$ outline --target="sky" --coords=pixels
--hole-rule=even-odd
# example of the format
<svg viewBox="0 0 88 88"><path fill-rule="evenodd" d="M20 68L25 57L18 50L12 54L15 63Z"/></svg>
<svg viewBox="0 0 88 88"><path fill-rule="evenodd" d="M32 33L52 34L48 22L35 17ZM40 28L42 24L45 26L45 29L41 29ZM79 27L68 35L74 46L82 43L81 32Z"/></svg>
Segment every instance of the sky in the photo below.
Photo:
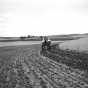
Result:
<svg viewBox="0 0 88 88"><path fill-rule="evenodd" d="M84 33L88 33L88 0L0 0L0 36L17 36L34 35L54 35L63 34Z"/></svg>

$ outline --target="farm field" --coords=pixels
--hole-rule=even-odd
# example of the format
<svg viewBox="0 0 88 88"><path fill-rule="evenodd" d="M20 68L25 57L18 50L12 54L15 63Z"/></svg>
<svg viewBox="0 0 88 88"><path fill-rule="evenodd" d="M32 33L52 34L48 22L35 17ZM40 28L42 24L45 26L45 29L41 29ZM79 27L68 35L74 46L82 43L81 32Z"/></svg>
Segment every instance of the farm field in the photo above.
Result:
<svg viewBox="0 0 88 88"><path fill-rule="evenodd" d="M68 49L71 50L75 50L75 51L88 53L88 37L84 38L83 38L76 40L67 41L65 42L60 44L59 47L64 50Z"/></svg>
<svg viewBox="0 0 88 88"><path fill-rule="evenodd" d="M0 47L12 46L16 46L27 45L40 44L41 44L41 41L19 41L11 42L7 41L9 42L0 42ZM63 42L65 41L52 41L52 43L56 43Z"/></svg>
<svg viewBox="0 0 88 88"><path fill-rule="evenodd" d="M65 35L67 34L63 35L55 35L47 36L52 40L58 40L58 41L62 40L66 41L67 40L74 40L82 38L84 38L88 37L88 34L86 33L82 34L69 34Z"/></svg>
<svg viewBox="0 0 88 88"><path fill-rule="evenodd" d="M54 35L46 36L53 41L67 41L65 40L69 41L67 40L73 40L81 38L85 38L88 37L88 34L86 33L82 34L72 34L58 35ZM33 38L27 38L27 36L25 36L26 38L24 40L19 37L0 37L0 42L9 42L7 41L11 42L22 41L40 41L43 40L39 37L41 36L33 36L35 37L30 36Z"/></svg>
<svg viewBox="0 0 88 88"><path fill-rule="evenodd" d="M40 52L40 46L39 44L36 44L32 45L28 45L16 46L0 47L0 88L88 88L88 80L85 71L79 69L75 69L70 66L67 66L67 65L55 60L55 58L58 59L61 57L56 58L56 52L53 52L54 56L53 54L52 59L51 57L47 57L40 55L39 50Z"/></svg>
<svg viewBox="0 0 88 88"><path fill-rule="evenodd" d="M27 45L40 44L42 42L40 41L17 41L13 42L0 42L0 47L13 46L14 46Z"/></svg>

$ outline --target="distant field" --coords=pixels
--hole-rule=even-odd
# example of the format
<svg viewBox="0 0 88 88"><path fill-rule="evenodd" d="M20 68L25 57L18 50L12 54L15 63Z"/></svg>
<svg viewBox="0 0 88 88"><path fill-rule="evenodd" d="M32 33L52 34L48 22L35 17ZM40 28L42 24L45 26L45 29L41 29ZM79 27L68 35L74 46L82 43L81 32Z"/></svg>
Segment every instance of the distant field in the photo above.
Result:
<svg viewBox="0 0 88 88"><path fill-rule="evenodd" d="M79 51L82 52L88 52L88 38L82 38L77 40L67 41L65 42L60 44L60 48L64 50L68 49L73 50Z"/></svg>
<svg viewBox="0 0 88 88"><path fill-rule="evenodd" d="M0 47L11 46L13 46L24 45L28 45L39 44L42 42L38 41L15 41L13 42L0 42Z"/></svg>
<svg viewBox="0 0 88 88"><path fill-rule="evenodd" d="M86 34L74 34L60 35L56 35L46 36L53 41L60 41L73 40L77 39L82 38L88 37L88 36L87 32ZM19 38L21 37L0 37L0 42L4 42L13 41L41 41L43 39L39 36L33 36L35 37L27 38L27 37L24 39Z"/></svg>
<svg viewBox="0 0 88 88"><path fill-rule="evenodd" d="M61 35L55 35L47 36L52 40L73 40L81 38L85 38L88 37L88 36L87 32L86 34L73 34Z"/></svg>
<svg viewBox="0 0 88 88"><path fill-rule="evenodd" d="M11 42L13 41L10 41L6 42L0 42L0 47L12 46L16 46L27 45L28 45L41 44L41 41L15 41ZM62 42L64 41L52 41L52 43L57 43Z"/></svg>
<svg viewBox="0 0 88 88"><path fill-rule="evenodd" d="M0 38L0 42L9 42L22 41L42 41L42 39L38 38L28 38L24 39L16 38ZM79 38L67 37L55 37L57 38L53 37L48 39L51 39L49 40L56 41L61 41L72 40L77 39Z"/></svg>
<svg viewBox="0 0 88 88"><path fill-rule="evenodd" d="M42 40L38 37L28 38L21 39L20 37L0 37L0 42L7 42L20 41L40 41Z"/></svg>
<svg viewBox="0 0 88 88"><path fill-rule="evenodd" d="M0 37L0 42L4 42L11 41L15 41L19 40L19 37Z"/></svg>

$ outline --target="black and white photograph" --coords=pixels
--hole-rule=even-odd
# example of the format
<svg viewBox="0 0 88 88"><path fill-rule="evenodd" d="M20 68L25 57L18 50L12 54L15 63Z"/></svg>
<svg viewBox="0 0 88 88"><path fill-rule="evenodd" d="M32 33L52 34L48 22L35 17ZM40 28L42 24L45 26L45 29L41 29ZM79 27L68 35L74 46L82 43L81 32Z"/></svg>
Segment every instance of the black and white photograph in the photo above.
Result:
<svg viewBox="0 0 88 88"><path fill-rule="evenodd" d="M88 88L88 0L0 0L0 88Z"/></svg>

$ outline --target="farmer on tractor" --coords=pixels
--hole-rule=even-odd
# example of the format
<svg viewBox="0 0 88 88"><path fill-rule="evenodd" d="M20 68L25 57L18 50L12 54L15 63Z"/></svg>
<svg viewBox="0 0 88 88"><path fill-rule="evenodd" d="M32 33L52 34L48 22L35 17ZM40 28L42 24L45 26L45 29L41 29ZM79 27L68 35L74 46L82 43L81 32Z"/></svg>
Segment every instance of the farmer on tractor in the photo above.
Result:
<svg viewBox="0 0 88 88"><path fill-rule="evenodd" d="M42 50L43 51L52 49L51 48L51 40L50 40L45 36L43 39L42 44L42 48L41 46Z"/></svg>

